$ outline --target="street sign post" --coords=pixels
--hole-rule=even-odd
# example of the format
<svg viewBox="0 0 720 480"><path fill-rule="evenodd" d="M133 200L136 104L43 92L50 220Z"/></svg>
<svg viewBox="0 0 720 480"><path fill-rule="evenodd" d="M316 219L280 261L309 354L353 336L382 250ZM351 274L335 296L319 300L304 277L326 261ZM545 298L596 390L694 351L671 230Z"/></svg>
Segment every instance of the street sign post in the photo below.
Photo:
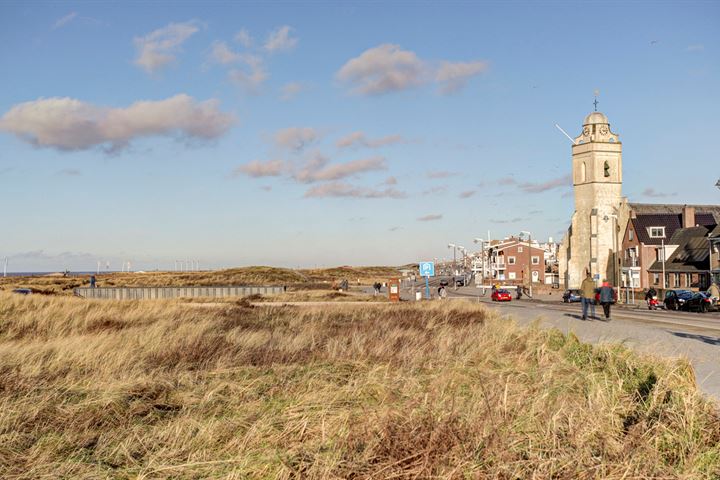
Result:
<svg viewBox="0 0 720 480"><path fill-rule="evenodd" d="M426 289L426 298L430 300L429 277L431 276L435 276L435 267L434 262L419 262L419 271L421 276L425 277Z"/></svg>

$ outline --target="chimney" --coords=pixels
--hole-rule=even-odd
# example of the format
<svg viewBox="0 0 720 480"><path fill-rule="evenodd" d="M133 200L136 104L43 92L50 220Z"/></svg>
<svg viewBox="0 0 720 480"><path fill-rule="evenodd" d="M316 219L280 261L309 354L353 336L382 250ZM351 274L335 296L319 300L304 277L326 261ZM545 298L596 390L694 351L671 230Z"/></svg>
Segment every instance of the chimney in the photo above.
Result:
<svg viewBox="0 0 720 480"><path fill-rule="evenodd" d="M691 206L685 205L684 204L682 214L682 224L683 228L688 228L696 226L695 219L695 208Z"/></svg>

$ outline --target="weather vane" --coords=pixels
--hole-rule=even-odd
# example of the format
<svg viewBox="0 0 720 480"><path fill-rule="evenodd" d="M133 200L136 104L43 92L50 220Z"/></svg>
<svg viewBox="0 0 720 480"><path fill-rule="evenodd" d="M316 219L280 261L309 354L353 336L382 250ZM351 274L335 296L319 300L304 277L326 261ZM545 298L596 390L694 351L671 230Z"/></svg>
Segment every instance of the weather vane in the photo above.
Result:
<svg viewBox="0 0 720 480"><path fill-rule="evenodd" d="M597 112L597 106L599 102L598 102L597 98L599 94L599 90L595 90L594 93L595 98L593 103L595 108L594 111Z"/></svg>

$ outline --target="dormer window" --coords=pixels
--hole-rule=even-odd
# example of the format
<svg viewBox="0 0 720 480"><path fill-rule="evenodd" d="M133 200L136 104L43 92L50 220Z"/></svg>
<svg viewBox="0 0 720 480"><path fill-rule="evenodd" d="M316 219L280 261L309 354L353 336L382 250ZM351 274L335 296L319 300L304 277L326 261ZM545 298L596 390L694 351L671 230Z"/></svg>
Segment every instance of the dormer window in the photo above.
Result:
<svg viewBox="0 0 720 480"><path fill-rule="evenodd" d="M665 227L649 227L648 230L650 238L665 238Z"/></svg>

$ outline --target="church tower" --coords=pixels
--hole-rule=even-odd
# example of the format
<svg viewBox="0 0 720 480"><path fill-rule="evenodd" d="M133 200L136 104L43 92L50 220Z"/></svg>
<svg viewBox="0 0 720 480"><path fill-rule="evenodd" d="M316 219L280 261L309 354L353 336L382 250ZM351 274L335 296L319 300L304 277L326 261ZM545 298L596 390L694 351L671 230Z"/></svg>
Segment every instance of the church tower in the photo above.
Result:
<svg viewBox="0 0 720 480"><path fill-rule="evenodd" d="M567 288L579 288L587 270L599 281L606 279L615 285L619 276L616 258L618 243L623 239L618 239L620 227L627 221L622 204L622 146L617 134L612 132L607 117L601 113L596 111L589 114L584 120L582 132L574 141L572 148L572 159L575 211L572 217L572 224L563 242L560 265L561 270L560 274Z"/></svg>

